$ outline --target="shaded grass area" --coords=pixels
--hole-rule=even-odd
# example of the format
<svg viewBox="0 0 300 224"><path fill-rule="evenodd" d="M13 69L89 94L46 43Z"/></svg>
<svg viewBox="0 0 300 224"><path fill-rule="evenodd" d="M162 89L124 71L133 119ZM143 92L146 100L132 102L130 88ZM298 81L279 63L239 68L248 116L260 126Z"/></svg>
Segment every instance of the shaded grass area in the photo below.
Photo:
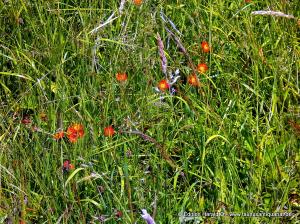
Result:
<svg viewBox="0 0 300 224"><path fill-rule="evenodd" d="M6 1L0 3L0 56L0 95L1 99L0 116L0 221L10 220L14 223L24 220L28 223L97 223L101 217L105 217L107 223L142 223L139 210L145 207L158 223L179 223L178 212L292 212L295 216L278 218L260 217L251 218L199 217L202 223L225 223L296 222L299 212L299 122L299 27L297 19L250 15L251 11L271 8L299 18L299 5L294 1L257 1L247 4L242 1L146 1L139 7L128 1L122 13L118 13L119 1L44 1ZM154 89L159 81L164 78L157 46L157 32L162 37L168 62L168 71L179 69L181 77L175 86L177 92L174 97L166 93L157 93ZM194 64L206 63L210 70L204 75L198 74L201 88L191 87L186 80L193 71L190 63L164 27L172 30L180 39ZM53 134L60 129L66 130L72 123L81 123L84 127L85 135L75 143L70 143L66 137L59 141L53 140ZM117 18L94 34L90 32L108 18L114 11ZM111 138L104 136L104 128L112 124L117 133ZM119 72L126 72L129 79L124 83L119 83L114 75ZM75 166L74 170L63 172L62 168L65 160L70 160ZM205 40L213 47L208 54L202 52L200 43ZM160 17L161 12L171 19L179 33ZM22 123L25 115L30 117L31 123L26 125ZM143 133L148 137L132 133L135 129ZM172 160L172 166L166 155Z"/></svg>

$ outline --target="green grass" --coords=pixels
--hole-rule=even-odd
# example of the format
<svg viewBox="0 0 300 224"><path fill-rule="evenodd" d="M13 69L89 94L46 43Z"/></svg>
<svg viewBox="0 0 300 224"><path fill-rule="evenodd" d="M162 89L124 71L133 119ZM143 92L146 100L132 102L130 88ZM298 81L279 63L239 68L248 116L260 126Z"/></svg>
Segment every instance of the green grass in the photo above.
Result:
<svg viewBox="0 0 300 224"><path fill-rule="evenodd" d="M178 212L216 212L233 213L286 212L293 213L294 217L198 217L201 223L299 223L300 184L300 137L299 78L299 17L300 7L297 1L253 1L247 4L242 1L197 1L146 0L139 8L130 1L126 2L122 15L118 13L119 1L8 1L0 2L0 223L18 223L22 220L28 223L100 223L94 218L104 214L108 223L144 223L139 210L144 208L155 217L156 223L179 223ZM164 78L157 46L157 32L162 37L168 62L168 71L179 69L181 78L175 85L177 92L175 96L155 92L154 87ZM202 87L191 87L186 80L193 71L188 59L180 50L165 28L167 27L179 35L169 24L164 23L160 16L162 10L182 34L180 39L194 65L204 62L210 67L205 75L198 74ZM52 135L61 127L64 131L73 123L83 124L85 133L76 143L70 143L66 137L59 141L54 140ZM251 15L252 11L270 9L294 15L295 19L271 16ZM114 12L119 17L93 34L92 30L107 19ZM126 83L118 83L114 75L119 72L125 72L129 75ZM112 138L104 136L104 128L112 124L117 132ZM200 43L205 40L213 47L210 53L202 53ZM61 171L65 160L70 160L76 167L68 172ZM25 125L21 121L25 115L30 115L31 124ZM130 131L138 130L148 136L148 140ZM116 211L122 211L122 218L116 219ZM40 118L43 112L48 119ZM160 95L165 96L161 104ZM40 131L32 131L34 126Z"/></svg>

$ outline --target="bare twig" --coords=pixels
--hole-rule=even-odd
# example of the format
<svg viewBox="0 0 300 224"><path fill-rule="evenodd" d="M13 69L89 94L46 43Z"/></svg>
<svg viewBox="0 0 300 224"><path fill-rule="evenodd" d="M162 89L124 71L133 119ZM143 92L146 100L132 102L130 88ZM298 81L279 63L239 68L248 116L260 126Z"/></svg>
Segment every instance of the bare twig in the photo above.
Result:
<svg viewBox="0 0 300 224"><path fill-rule="evenodd" d="M113 12L106 21L102 23L89 32L89 34L95 34L98 30L102 28L113 21L119 17L120 16L115 16L115 12ZM121 0L120 5L118 10L120 15L123 13L124 8L126 0Z"/></svg>
<svg viewBox="0 0 300 224"><path fill-rule="evenodd" d="M160 15L160 16L165 23L169 23L174 30L181 36L182 36L182 33L179 31L174 23L174 21L173 23L171 19L169 19L161 10Z"/></svg>
<svg viewBox="0 0 300 224"><path fill-rule="evenodd" d="M114 17L115 13L114 11L107 20L99 25L100 26L95 27L94 29L89 32L89 34L94 34L100 29L113 21L118 18L118 16Z"/></svg>

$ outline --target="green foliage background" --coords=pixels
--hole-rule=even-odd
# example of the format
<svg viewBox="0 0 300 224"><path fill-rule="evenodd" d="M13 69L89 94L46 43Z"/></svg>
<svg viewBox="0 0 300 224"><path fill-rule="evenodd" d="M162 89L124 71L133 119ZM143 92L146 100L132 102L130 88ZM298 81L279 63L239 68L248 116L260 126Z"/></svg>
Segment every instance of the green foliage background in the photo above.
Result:
<svg viewBox="0 0 300 224"><path fill-rule="evenodd" d="M151 215L154 211L156 223L178 223L178 211L201 212L294 212L294 217L273 218L265 217L238 218L220 217L198 217L202 223L271 223L296 223L299 215L299 171L299 128L295 123L299 122L299 18L300 7L297 1L253 1L247 5L244 1L176 1L146 0L140 7L126 1L122 14L118 12L120 1L56 1L8 1L0 3L0 216L0 222L52 223L97 223L97 217L104 215L107 223L143 223L138 210L145 208ZM202 85L199 89L186 84L187 77L193 72L187 59L164 28L173 29L160 18L161 11L170 18L182 35L173 30L180 38L194 64L206 62L210 70L204 75L198 75ZM176 84L177 94L173 96L156 93L154 89L159 81L164 78L157 46L157 32L163 38L168 62L168 71L179 69L181 78ZM66 129L71 123L82 123L85 129L85 136L73 145L67 138L56 142L52 135L60 128ZM295 19L270 16L252 16L251 11L268 9L294 15ZM113 138L104 137L103 128L112 124L118 132ZM93 34L92 30L107 19L114 11L117 18ZM145 140L138 135L120 132L138 130L154 139L158 144ZM66 173L62 172L63 161L68 159L74 164L76 169ZM128 81L120 85L115 78L116 72L127 72ZM201 43L205 39L212 47L210 54L201 52ZM162 155L161 149L170 156L176 165L172 167ZM30 115L31 124L25 125L20 122L24 115ZM115 216L116 211L122 211L123 215L119 220ZM47 120L41 118L42 113L46 114ZM161 94L166 97L161 103Z"/></svg>

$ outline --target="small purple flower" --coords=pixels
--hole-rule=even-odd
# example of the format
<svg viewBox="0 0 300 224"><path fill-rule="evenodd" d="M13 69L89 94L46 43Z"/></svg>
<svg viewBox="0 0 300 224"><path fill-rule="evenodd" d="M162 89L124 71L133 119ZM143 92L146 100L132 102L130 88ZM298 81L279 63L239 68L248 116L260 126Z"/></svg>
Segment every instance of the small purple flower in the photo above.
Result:
<svg viewBox="0 0 300 224"><path fill-rule="evenodd" d="M104 215L99 215L97 218L96 216L97 220L98 221L101 223L104 223L106 218L105 217Z"/></svg>
<svg viewBox="0 0 300 224"><path fill-rule="evenodd" d="M172 95L175 95L176 91L176 90L173 86L170 91L171 96Z"/></svg>
<svg viewBox="0 0 300 224"><path fill-rule="evenodd" d="M155 223L154 219L150 216L150 213L149 215L145 209L142 209L142 213L144 214L141 215L144 220L145 220L147 224L155 224Z"/></svg>

